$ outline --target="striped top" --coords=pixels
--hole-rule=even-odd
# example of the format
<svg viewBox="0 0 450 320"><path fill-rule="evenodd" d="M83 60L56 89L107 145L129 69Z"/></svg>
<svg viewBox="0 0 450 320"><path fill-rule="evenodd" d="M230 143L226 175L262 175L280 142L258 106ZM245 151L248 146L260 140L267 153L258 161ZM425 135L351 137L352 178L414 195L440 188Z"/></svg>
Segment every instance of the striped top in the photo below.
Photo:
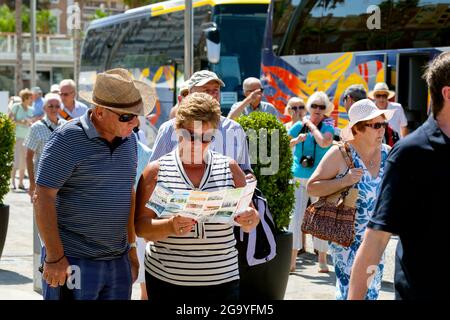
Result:
<svg viewBox="0 0 450 320"><path fill-rule="evenodd" d="M80 118L69 122L56 129L45 146L40 161L37 174L37 184L49 188L58 189L56 200L56 208L59 232L63 245L65 254L70 257L100 260L111 260L127 252L128 248L127 229L131 203L131 195L136 175L137 153L136 138L132 135L126 138L116 138L112 144L100 137L90 119L90 111Z"/></svg>
<svg viewBox="0 0 450 320"><path fill-rule="evenodd" d="M163 240L147 244L145 266L147 272L159 279L176 285L189 286L197 286L216 285L239 279L238 261L235 237L233 233L233 226L228 224L212 223L198 223L189 234L181 236L170 236ZM194 187L185 172L180 159L177 149L159 159L159 169L157 182L172 190L192 190L213 191L223 189L234 188L234 181L229 165L230 158L212 151L208 152L208 164L198 189Z"/></svg>
<svg viewBox="0 0 450 320"><path fill-rule="evenodd" d="M209 147L211 150L227 156L236 161L244 172L247 170L252 170L250 160L247 142L247 137L245 132L241 126L235 121L222 116L221 116L218 128L215 131L214 135L215 139L212 142ZM170 119L161 125L153 146L153 152L150 161L154 161L174 150L178 144L178 138L175 129L175 119Z"/></svg>

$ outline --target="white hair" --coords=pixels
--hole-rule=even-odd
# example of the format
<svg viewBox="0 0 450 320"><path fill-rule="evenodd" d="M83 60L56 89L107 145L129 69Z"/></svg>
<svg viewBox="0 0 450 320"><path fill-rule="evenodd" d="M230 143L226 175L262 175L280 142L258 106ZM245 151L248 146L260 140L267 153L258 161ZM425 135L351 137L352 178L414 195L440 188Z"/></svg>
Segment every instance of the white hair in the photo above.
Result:
<svg viewBox="0 0 450 320"><path fill-rule="evenodd" d="M76 84L74 80L70 79L65 79L61 81L59 85L60 87L60 88L64 86L69 86L75 90L76 88Z"/></svg>
<svg viewBox="0 0 450 320"><path fill-rule="evenodd" d="M44 107L48 105L49 101L53 100L57 100L60 104L61 103L61 99L59 95L60 94L51 93L49 93L45 95L44 102Z"/></svg>
<svg viewBox="0 0 450 320"><path fill-rule="evenodd" d="M258 78L252 77L248 77L250 78L246 78L243 82L243 90L244 92L248 91L250 86L255 83L259 83L257 84L262 85L260 80Z"/></svg>
<svg viewBox="0 0 450 320"><path fill-rule="evenodd" d="M324 113L327 117L330 116L334 108L334 104L330 102L328 95L325 92L321 91L317 91L312 94L308 99L305 107L308 112L311 113L311 105L317 102L318 102L326 106L325 112Z"/></svg>

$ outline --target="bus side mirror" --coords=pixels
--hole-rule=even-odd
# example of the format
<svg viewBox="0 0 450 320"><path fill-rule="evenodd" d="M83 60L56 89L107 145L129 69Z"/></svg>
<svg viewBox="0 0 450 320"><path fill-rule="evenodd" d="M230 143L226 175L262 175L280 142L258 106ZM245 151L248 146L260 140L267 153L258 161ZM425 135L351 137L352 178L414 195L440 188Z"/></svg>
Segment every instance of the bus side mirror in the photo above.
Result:
<svg viewBox="0 0 450 320"><path fill-rule="evenodd" d="M211 23L204 26L203 31L205 35L206 40L206 44L207 58L209 62L210 63L215 64L219 63L220 59L220 34L216 24L215 23Z"/></svg>

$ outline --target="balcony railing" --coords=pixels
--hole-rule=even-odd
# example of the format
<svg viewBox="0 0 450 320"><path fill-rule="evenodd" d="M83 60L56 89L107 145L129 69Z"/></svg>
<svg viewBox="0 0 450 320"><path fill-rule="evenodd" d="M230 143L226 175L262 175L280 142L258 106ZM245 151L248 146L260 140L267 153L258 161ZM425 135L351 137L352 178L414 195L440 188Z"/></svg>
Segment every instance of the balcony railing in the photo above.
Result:
<svg viewBox="0 0 450 320"><path fill-rule="evenodd" d="M36 55L69 56L73 56L73 42L71 37L64 35L44 35L38 34L36 37ZM15 54L16 50L16 35L13 33L0 33L0 54ZM31 53L31 35L24 33L22 39L22 53Z"/></svg>

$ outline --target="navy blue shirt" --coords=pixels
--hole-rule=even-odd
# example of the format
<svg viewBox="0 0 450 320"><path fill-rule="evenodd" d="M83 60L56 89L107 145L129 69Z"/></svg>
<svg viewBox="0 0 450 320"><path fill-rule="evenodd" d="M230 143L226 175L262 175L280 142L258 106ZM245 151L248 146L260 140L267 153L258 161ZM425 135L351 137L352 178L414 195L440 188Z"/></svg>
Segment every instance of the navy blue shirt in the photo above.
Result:
<svg viewBox="0 0 450 320"><path fill-rule="evenodd" d="M447 287L450 281L444 260L448 247L448 237L450 226L448 199L450 195L448 186L450 182L450 140L439 128L434 118L430 117L425 123L410 135L396 143L388 156L380 192L374 213L367 227L384 231L400 236L396 253L395 282L396 299L450 299L450 291Z"/></svg>
<svg viewBox="0 0 450 320"><path fill-rule="evenodd" d="M137 146L134 134L124 139L116 138L112 144L100 137L90 119L90 111L83 116L58 128L51 137L44 148L37 172L37 185L59 190L56 199L56 208L59 232L63 245L65 254L70 257L95 259L96 260L109 260L124 254L128 249L127 227L131 204L131 196L136 173L137 159Z"/></svg>

